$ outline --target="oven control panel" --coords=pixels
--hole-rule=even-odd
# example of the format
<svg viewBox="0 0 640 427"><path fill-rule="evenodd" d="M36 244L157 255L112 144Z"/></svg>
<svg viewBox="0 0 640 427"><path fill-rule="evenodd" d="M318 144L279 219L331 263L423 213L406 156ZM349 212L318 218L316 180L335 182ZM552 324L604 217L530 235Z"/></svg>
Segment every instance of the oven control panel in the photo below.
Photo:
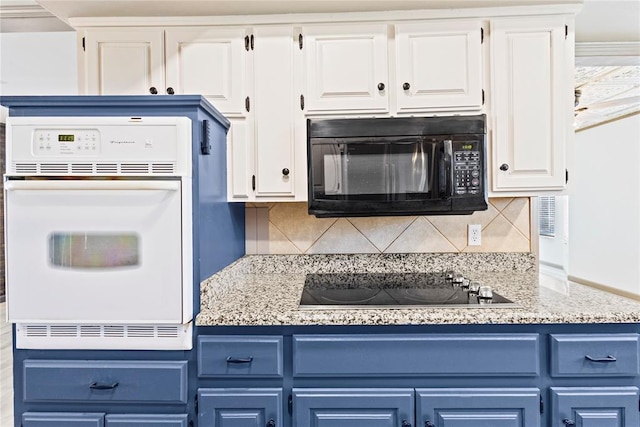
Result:
<svg viewBox="0 0 640 427"><path fill-rule="evenodd" d="M80 130L68 129L61 130L53 129L35 129L33 133L32 146L32 151L35 156L46 156L71 155L75 156L79 155L92 157L99 156L101 147L100 132L96 129L78 129Z"/></svg>

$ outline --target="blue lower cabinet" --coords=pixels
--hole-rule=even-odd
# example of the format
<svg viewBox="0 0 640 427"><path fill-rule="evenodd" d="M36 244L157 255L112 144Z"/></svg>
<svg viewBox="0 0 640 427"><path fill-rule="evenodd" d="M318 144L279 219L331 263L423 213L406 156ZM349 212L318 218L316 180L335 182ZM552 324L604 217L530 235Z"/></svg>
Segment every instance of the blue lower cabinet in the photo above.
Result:
<svg viewBox="0 0 640 427"><path fill-rule="evenodd" d="M185 414L163 414L155 415L133 414L110 414L105 416L106 422L106 427L188 427L188 416Z"/></svg>
<svg viewBox="0 0 640 427"><path fill-rule="evenodd" d="M551 387L552 399L552 418L551 427L563 427L567 426L586 427L633 427L640 426L640 418L638 409L639 391L638 387L591 387L587 388L569 387Z"/></svg>
<svg viewBox="0 0 640 427"><path fill-rule="evenodd" d="M534 427L540 426L540 391L536 388L529 388L471 389L467 388L453 389L437 389L416 389L416 402L417 426L436 427Z"/></svg>
<svg viewBox="0 0 640 427"><path fill-rule="evenodd" d="M247 389L225 388L200 388L198 392L198 427L283 427L282 398L282 388L254 388Z"/></svg>
<svg viewBox="0 0 640 427"><path fill-rule="evenodd" d="M357 389L293 388L293 426L298 427L335 427L339 426L358 427L412 427L414 423L414 389Z"/></svg>
<svg viewBox="0 0 640 427"><path fill-rule="evenodd" d="M22 427L104 427L104 420L105 414L101 413L33 413L27 412L22 414Z"/></svg>

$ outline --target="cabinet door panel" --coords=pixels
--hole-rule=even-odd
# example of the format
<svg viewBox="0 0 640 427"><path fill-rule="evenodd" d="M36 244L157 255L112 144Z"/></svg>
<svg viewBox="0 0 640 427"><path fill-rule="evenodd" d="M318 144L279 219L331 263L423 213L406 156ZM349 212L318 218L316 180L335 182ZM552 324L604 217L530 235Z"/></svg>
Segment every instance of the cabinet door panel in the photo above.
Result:
<svg viewBox="0 0 640 427"><path fill-rule="evenodd" d="M254 63L257 71L255 75L255 115L256 179L256 196L294 196L294 184L298 171L294 170L294 156L296 148L294 142L293 107L294 103L293 86L293 28L286 26L263 26L255 29L255 54Z"/></svg>
<svg viewBox="0 0 640 427"><path fill-rule="evenodd" d="M482 79L483 73L482 62L481 21L458 22L436 23L431 22L400 24L396 25L396 45L397 51L396 74L396 87L398 112L426 109L479 109L482 104ZM409 89L402 88L405 83L409 83Z"/></svg>
<svg viewBox="0 0 640 427"><path fill-rule="evenodd" d="M90 31L86 33L85 40L87 64L87 94L106 95L137 95L150 94L150 88L155 87L159 94L164 93L163 34L162 30L133 30L120 28L116 29Z"/></svg>
<svg viewBox="0 0 640 427"><path fill-rule="evenodd" d="M363 110L370 111L388 111L388 90L378 90L379 82L388 86L387 29L386 24L367 24L363 25L341 25L304 27L304 52L306 60L306 81L305 108L307 112Z"/></svg>
<svg viewBox="0 0 640 427"><path fill-rule="evenodd" d="M198 411L199 426L204 427L264 427L270 420L274 421L276 427L283 427L282 402L282 389L276 389L266 388L264 389L199 389L198 393L199 413Z"/></svg>
<svg viewBox="0 0 640 427"><path fill-rule="evenodd" d="M254 142L251 122L246 119L230 119L231 125L227 138L227 170L228 188L227 192L229 200L241 201L249 199L253 195L252 184L252 176L254 173L254 154L253 146Z"/></svg>
<svg viewBox="0 0 640 427"><path fill-rule="evenodd" d="M574 422L577 427L627 427L640 425L640 418L638 410L639 389L635 387L597 387L587 388L551 387L553 411L551 427L563 427L568 424L565 420Z"/></svg>
<svg viewBox="0 0 640 427"><path fill-rule="evenodd" d="M523 427L536 426L540 424L539 409L540 394L538 389L515 389L502 388L498 389L417 389L417 425L426 425L429 421L437 427Z"/></svg>
<svg viewBox="0 0 640 427"><path fill-rule="evenodd" d="M142 414L110 414L105 417L106 421L106 427L188 427L188 418L187 414L163 414L159 415L155 414L150 415Z"/></svg>
<svg viewBox="0 0 640 427"><path fill-rule="evenodd" d="M247 82L247 52L244 46L245 29L241 28L229 29L172 29L166 31L166 85L173 88L178 94L200 94L204 96L221 112L228 115L241 115L246 113L245 109L244 100L248 95Z"/></svg>
<svg viewBox="0 0 640 427"><path fill-rule="evenodd" d="M400 427L405 420L413 425L414 402L413 389L300 389L293 389L294 409L294 425L298 427L337 427L341 426L358 427Z"/></svg>
<svg viewBox="0 0 640 427"><path fill-rule="evenodd" d="M560 190L565 186L566 146L570 133L566 131L571 122L573 98L569 74L573 67L566 62L568 43L565 39L565 20L559 17L552 18L497 20L492 23L492 78L495 126L494 131L493 191L524 190Z"/></svg>
<svg viewBox="0 0 640 427"><path fill-rule="evenodd" d="M22 427L104 427L104 414L100 413L47 413L27 412L22 414Z"/></svg>

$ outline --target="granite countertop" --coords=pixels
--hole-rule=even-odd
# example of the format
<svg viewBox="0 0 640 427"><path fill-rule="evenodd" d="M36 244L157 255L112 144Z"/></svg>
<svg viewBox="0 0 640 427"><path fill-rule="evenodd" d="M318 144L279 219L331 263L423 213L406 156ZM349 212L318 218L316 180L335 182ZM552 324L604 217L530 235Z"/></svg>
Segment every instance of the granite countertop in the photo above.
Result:
<svg viewBox="0 0 640 427"><path fill-rule="evenodd" d="M195 324L203 326L337 325L504 324L599 323L640 323L640 302L578 284L559 282L552 287L542 286L539 282L534 255L527 253L464 254L287 255L255 255L245 256L205 281L201 285L201 310ZM473 280L491 283L495 291L517 304L517 308L386 308L321 310L299 309L298 305L307 273L372 272L431 272L457 269Z"/></svg>

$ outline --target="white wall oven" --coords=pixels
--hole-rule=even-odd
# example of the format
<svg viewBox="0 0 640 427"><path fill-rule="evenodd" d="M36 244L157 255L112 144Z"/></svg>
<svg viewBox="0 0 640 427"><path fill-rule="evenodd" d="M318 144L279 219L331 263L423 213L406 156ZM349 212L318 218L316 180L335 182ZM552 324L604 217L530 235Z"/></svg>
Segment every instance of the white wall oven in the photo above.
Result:
<svg viewBox="0 0 640 427"><path fill-rule="evenodd" d="M16 347L23 348L189 349L192 345L191 328L193 304L191 141L191 119L184 117L9 117L7 125L7 159L4 185L5 201L7 310L9 321L16 323Z"/></svg>

